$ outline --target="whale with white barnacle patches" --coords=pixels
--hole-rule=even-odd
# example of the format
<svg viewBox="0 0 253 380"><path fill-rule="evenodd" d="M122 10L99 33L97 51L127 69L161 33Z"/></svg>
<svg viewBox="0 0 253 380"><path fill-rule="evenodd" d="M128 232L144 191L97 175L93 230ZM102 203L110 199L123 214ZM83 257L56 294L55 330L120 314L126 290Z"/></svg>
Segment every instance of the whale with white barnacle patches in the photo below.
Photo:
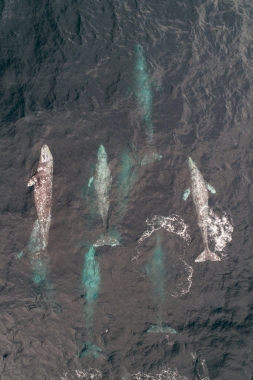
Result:
<svg viewBox="0 0 253 380"><path fill-rule="evenodd" d="M191 188L186 189L183 196L183 199L186 200L191 192L192 192L193 199L197 213L198 217L198 222L201 232L205 249L195 260L195 262L203 262L208 260L213 261L221 261L220 257L216 254L210 251L208 244L208 235L207 231L208 225L208 213L209 209L208 204L208 190L212 193L216 193L216 191L211 185L206 183L202 175L193 160L189 157L188 163L189 165L191 177Z"/></svg>
<svg viewBox="0 0 253 380"><path fill-rule="evenodd" d="M51 221L52 195L53 173L53 158L48 146L44 144L41 149L41 153L37 170L36 174L32 176L27 185L28 186L34 186L34 194L35 202L38 218L38 223L36 220L35 224L37 223L39 227L39 234L40 244L37 245L41 248L37 251L45 251L48 244L49 232Z"/></svg>
<svg viewBox="0 0 253 380"><path fill-rule="evenodd" d="M93 245L95 247L105 246L106 245L115 246L119 245L119 241L114 237L108 235L108 220L107 220L110 201L109 197L111 186L112 180L111 171L107 161L107 154L105 149L103 145L100 145L97 155L98 160L94 176L89 179L88 187L90 187L93 182L97 196L98 209L102 218L103 226L105 233L100 236Z"/></svg>

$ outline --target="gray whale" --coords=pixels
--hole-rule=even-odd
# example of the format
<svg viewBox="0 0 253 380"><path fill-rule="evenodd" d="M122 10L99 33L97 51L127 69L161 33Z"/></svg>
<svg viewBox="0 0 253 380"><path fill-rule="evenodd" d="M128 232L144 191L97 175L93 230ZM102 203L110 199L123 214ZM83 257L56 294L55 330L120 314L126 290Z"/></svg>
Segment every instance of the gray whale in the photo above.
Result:
<svg viewBox="0 0 253 380"><path fill-rule="evenodd" d="M221 261L220 257L213 252L211 252L208 246L208 236L207 232L208 224L208 209L209 211L208 202L208 190L212 192L212 193L216 193L215 189L211 185L206 183L202 175L193 160L189 156L189 165L191 177L191 188L187 189L184 194L184 200L186 200L191 191L192 193L193 199L197 213L199 227L200 227L204 245L204 250L195 260L195 262L203 262L207 260L214 261Z"/></svg>
<svg viewBox="0 0 253 380"><path fill-rule="evenodd" d="M36 174L29 180L27 186L34 186L34 194L35 202L38 218L39 227L40 231L40 245L42 250L46 250L48 243L49 232L51 221L52 195L53 173L53 158L48 146L44 144L41 149L41 153L37 170Z"/></svg>

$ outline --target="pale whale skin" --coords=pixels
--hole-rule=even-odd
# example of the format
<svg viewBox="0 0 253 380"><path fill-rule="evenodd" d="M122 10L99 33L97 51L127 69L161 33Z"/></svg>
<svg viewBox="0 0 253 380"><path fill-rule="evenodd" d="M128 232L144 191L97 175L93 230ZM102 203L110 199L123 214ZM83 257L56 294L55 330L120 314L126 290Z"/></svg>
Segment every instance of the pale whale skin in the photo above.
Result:
<svg viewBox="0 0 253 380"><path fill-rule="evenodd" d="M27 186L34 186L34 194L35 202L40 230L41 249L44 250L47 248L48 242L49 232L51 221L52 196L53 174L53 158L48 146L44 144L41 149L41 153L40 157L37 172L28 182Z"/></svg>
<svg viewBox="0 0 253 380"><path fill-rule="evenodd" d="M103 145L100 145L97 156L98 160L96 167L95 175L89 181L89 187L94 179L94 185L97 196L98 202L98 208L102 218L104 230L105 230L106 234L101 237L94 243L94 247L102 246L107 245L114 246L119 245L119 242L114 238L107 235L107 231L108 223L107 218L109 207L110 201L109 196L111 187L112 179L110 168L107 161L107 154Z"/></svg>
<svg viewBox="0 0 253 380"><path fill-rule="evenodd" d="M190 170L191 178L191 188L193 199L195 206L198 218L198 222L201 232L205 249L196 259L195 262L202 262L207 260L214 261L219 261L221 260L219 256L212 252L210 250L208 246L208 236L207 232L208 224L208 192L207 188L211 190L209 191L216 192L211 186L206 183L202 175L198 169L196 165L190 157L188 162ZM187 197L190 192L191 191L187 192Z"/></svg>
<svg viewBox="0 0 253 380"><path fill-rule="evenodd" d="M104 146L100 145L98 152L98 162L96 166L96 171L94 180L94 184L98 199L98 206L103 222L104 228L107 228L107 217L109 206L109 196L111 185L112 180L111 173L109 166L107 162L107 155Z"/></svg>

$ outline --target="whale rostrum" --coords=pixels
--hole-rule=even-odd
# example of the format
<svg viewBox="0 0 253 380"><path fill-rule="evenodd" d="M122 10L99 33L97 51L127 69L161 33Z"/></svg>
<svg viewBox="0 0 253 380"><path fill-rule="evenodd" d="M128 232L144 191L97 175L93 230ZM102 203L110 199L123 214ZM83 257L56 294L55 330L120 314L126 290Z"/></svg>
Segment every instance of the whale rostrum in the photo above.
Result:
<svg viewBox="0 0 253 380"><path fill-rule="evenodd" d="M37 170L36 174L29 180L27 186L34 186L34 195L36 208L38 217L38 221L40 232L39 236L40 240L40 250L44 251L47 247L48 243L49 232L51 221L52 194L53 172L53 158L48 146L44 144L41 149L41 153Z"/></svg>
<svg viewBox="0 0 253 380"><path fill-rule="evenodd" d="M215 189L210 185L206 183L202 175L193 160L189 156L188 164L189 164L191 179L191 188L185 190L183 197L184 200L186 200L191 192L192 192L193 199L195 206L198 218L198 223L201 230L202 237L204 245L204 250L195 260L195 262L203 262L208 260L213 261L221 261L220 257L216 254L210 251L208 244L208 235L207 231L208 225L208 210L209 212L208 203L208 190L213 193L216 193Z"/></svg>

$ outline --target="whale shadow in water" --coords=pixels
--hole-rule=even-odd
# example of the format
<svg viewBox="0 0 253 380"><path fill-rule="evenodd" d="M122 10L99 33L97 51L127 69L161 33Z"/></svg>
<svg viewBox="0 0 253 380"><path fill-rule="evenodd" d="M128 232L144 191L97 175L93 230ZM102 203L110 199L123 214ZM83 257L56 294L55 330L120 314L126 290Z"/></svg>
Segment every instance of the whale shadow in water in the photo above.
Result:
<svg viewBox="0 0 253 380"><path fill-rule="evenodd" d="M150 282L153 297L156 301L157 319L157 324L149 326L148 333L159 333L176 334L176 329L166 322L164 322L166 310L171 314L169 303L172 304L174 303L173 299L177 298L189 292L191 286L192 280L191 281L193 271L191 267L185 262L184 257L189 241L189 236L187 231L187 227L181 218L176 215L172 215L168 217L156 216L147 220L148 229L143 234L138 245L138 255L133 260L144 269L144 275Z"/></svg>
<svg viewBox="0 0 253 380"><path fill-rule="evenodd" d="M175 334L177 333L175 329L170 327L168 324L163 322L163 317L162 317L164 305L166 300L165 281L166 275L168 278L169 274L165 265L165 257L164 252L162 248L161 241L161 236L158 232L156 235L156 243L155 248L153 252L152 257L148 264L146 264L146 274L151 280L153 287L153 291L154 299L156 299L157 305L157 313L158 311L157 319L157 323L151 326L147 331L149 333L166 333Z"/></svg>
<svg viewBox="0 0 253 380"><path fill-rule="evenodd" d="M32 279L36 289L35 293L37 301L40 301L39 305L44 308L50 308L54 312L58 314L62 312L62 306L56 302L54 293L55 289L53 284L51 281L49 273L50 262L50 258L46 250L42 248L42 244L40 238L41 235L38 221L37 219L34 223L32 232L29 239L27 249L27 255L29 259L32 269Z"/></svg>
<svg viewBox="0 0 253 380"><path fill-rule="evenodd" d="M33 271L33 282L37 285L46 289L50 289L52 287L49 280L48 271L49 258L45 249L44 251L42 247L40 228L38 219L33 224L33 229L28 242L28 254Z"/></svg>

